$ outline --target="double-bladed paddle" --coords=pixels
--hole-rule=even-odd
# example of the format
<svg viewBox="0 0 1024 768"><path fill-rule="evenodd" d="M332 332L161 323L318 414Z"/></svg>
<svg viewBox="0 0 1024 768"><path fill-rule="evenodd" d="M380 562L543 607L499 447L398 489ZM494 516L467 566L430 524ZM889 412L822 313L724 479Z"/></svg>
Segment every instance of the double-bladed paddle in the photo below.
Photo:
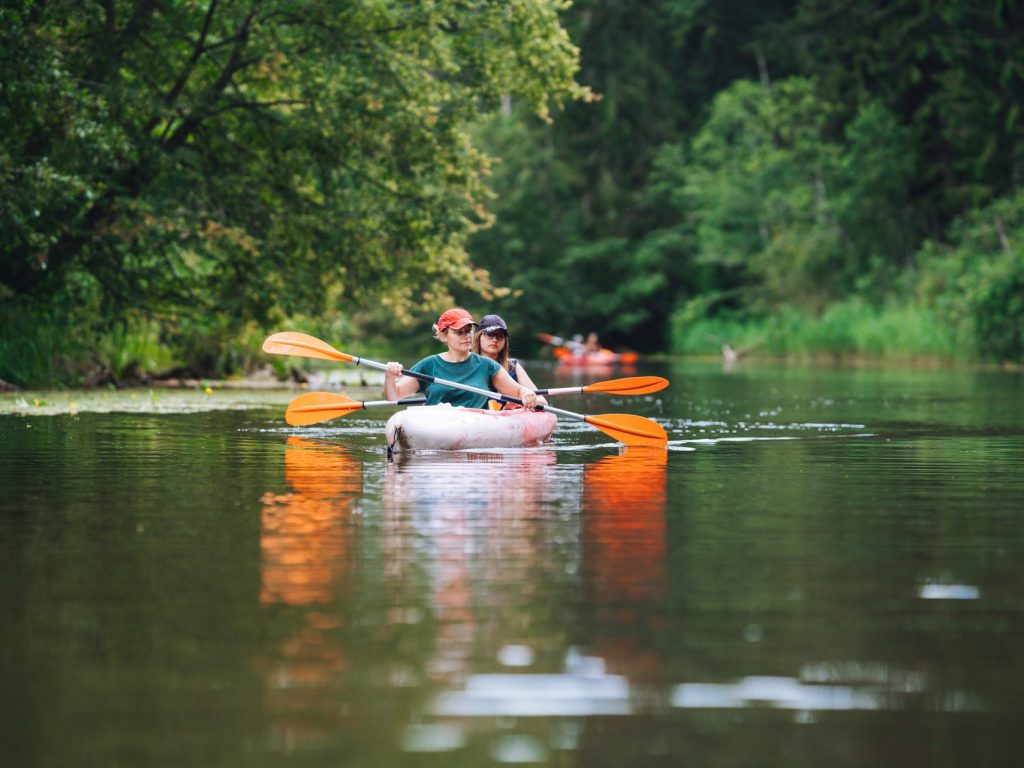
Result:
<svg viewBox="0 0 1024 768"><path fill-rule="evenodd" d="M615 439L628 445L666 446L667 434L662 427L650 419L630 414L604 414L590 416L567 411L548 405L539 406L537 410L545 410L557 415L585 422L604 432ZM281 332L269 336L263 343L263 351L272 354L292 355L352 363L386 371L388 365L341 352L326 342L306 334L295 332ZM495 400L523 405L520 399L482 389L459 382L451 381L404 369L402 374L427 383L433 383L479 394ZM581 391L586 388L565 388L570 391ZM634 377L641 379L658 377Z"/></svg>

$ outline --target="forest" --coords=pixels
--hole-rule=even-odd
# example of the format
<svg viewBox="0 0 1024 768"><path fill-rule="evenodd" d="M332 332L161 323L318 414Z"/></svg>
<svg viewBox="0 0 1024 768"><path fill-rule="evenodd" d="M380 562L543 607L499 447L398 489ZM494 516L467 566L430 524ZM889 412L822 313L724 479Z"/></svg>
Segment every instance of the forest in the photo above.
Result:
<svg viewBox="0 0 1024 768"><path fill-rule="evenodd" d="M0 11L0 378L16 386L117 384L171 371L199 376L236 376L265 364L258 342L270 330L303 329L363 354L428 351L431 320L450 304L505 315L521 355L537 351L535 333L598 333L608 345L661 355L712 355L723 345L781 358L848 357L1018 364L1024 361L1024 11L1020 2L947 0L408 0L8 0Z"/></svg>

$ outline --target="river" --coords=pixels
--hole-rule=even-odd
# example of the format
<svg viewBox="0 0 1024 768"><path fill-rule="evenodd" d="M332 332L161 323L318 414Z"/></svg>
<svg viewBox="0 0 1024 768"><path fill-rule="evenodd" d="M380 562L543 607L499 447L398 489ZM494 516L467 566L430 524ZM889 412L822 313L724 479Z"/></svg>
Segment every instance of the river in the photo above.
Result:
<svg viewBox="0 0 1024 768"><path fill-rule="evenodd" d="M389 409L365 410L313 428L290 428L281 419L288 392L202 392L180 398L148 392L6 395L7 413L0 416L0 723L0 763L31 766L441 765L451 768L508 763L587 766L1010 765L1020 755L1024 688L1024 379L1019 373L766 365L745 362L730 370L701 362L641 367L638 373L670 376L671 388L646 397L563 396L555 404L582 413L637 413L657 420L669 433L668 451L623 448L585 423L561 422L550 445L532 449L412 455L388 462L381 435ZM539 386L565 386L623 374L613 370L564 372L537 364L530 369Z"/></svg>

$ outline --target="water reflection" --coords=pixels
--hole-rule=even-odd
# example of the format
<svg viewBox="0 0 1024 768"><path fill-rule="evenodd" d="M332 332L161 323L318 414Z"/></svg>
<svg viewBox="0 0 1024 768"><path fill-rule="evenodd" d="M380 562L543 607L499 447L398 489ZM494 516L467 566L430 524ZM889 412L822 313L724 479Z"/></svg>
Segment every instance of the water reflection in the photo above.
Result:
<svg viewBox="0 0 1024 768"><path fill-rule="evenodd" d="M830 711L923 709L940 712L967 712L981 710L977 697L962 691L941 692L929 697L924 695L916 676L901 672L894 681L884 680L871 686L828 685L786 677L768 676L750 676L733 683L688 683L675 686L672 696L672 706L681 708L694 709L742 709L756 706L809 713Z"/></svg>
<svg viewBox="0 0 1024 768"><path fill-rule="evenodd" d="M289 490L281 495L266 493L262 499L260 546L261 554L261 579L260 602L269 610L284 611L288 617L286 633L276 644L275 653L257 663L264 677L267 694L266 706L272 719L271 743L288 751L323 741L324 728L312 725L323 703L316 693L328 691L350 663L337 636L339 617L332 607L350 591L352 531L350 518L354 504L362 492L362 466L342 448L289 436L284 457L284 474Z"/></svg>
<svg viewBox="0 0 1024 768"><path fill-rule="evenodd" d="M361 492L361 465L340 447L322 445L296 437L288 437L284 460L285 479L290 489L283 495L264 494L261 521L261 604L303 605L332 602L349 565L349 517L352 505Z"/></svg>
<svg viewBox="0 0 1024 768"><path fill-rule="evenodd" d="M660 674L661 660L651 641L664 623L664 610L660 603L665 594L666 488L667 454L665 450L633 447L618 455L608 456L584 467L583 506L584 589L593 627L588 643L591 653L606 659L611 669L637 677L656 677Z"/></svg>
<svg viewBox="0 0 1024 768"><path fill-rule="evenodd" d="M284 463L287 492L262 497L260 603L281 621L272 624L280 634L257 664L264 677L272 746L283 751L306 751L360 742L359 715L369 697L389 730L362 743L368 754L441 752L470 762L484 748L493 760L546 762L567 750L590 749L602 717L629 724L701 711L782 710L797 723L817 722L820 713L884 710L935 712L982 711L982 700L965 683L954 684L912 662L904 669L881 662L824 661L788 667L741 647L742 663L713 667L692 640L683 652L664 639L673 624L669 585L673 582L667 549L668 453L636 448L584 462L551 446L520 451L408 454L391 463L358 462L344 448L289 438ZM943 581L925 584L919 597L944 600L969 597L967 585ZM360 507L358 540L351 519L357 502Z"/></svg>
<svg viewBox="0 0 1024 768"><path fill-rule="evenodd" d="M436 694L424 714L444 721L409 725L403 746L410 751L458 749L465 741L465 730L480 726L481 718L569 718L632 714L648 706L643 681L660 677L660 657L648 641L652 627L664 622L658 606L665 592L665 555L666 451L632 449L581 467L557 467L553 453L544 452L492 459L513 465L515 473L465 475L460 467L487 459L467 457L444 465L417 465L418 483L400 469L393 474L389 507L399 527L416 519L420 529L436 531L430 540L436 552L436 599L438 614L460 621L458 634L440 624L434 667L443 690ZM544 573L549 571L552 539L579 543L564 550L560 569L573 580L582 620L574 629L585 646L567 646L563 616L544 626L537 607L553 600ZM492 745L492 755L527 752L537 758L551 749L574 748L573 727L553 730L555 743L545 744L525 734L505 734ZM474 545L466 514L473 514L482 534L481 546ZM489 579L473 578L476 554L484 555L475 568L486 562ZM474 601L472 587L455 590L446 587L456 573L460 584L481 586ZM487 647L487 657L474 657L470 649ZM560 531L549 527L553 518L565 521ZM561 489L553 511L552 487ZM501 596L513 594L518 599L505 601Z"/></svg>
<svg viewBox="0 0 1024 768"><path fill-rule="evenodd" d="M426 664L430 680L447 685L460 684L471 672L479 643L502 639L532 647L550 642L530 608L543 594L543 574L553 568L564 573L578 570L576 515L566 515L566 507L578 508L577 484L560 479L554 451L542 449L498 453L480 452L404 456L388 467L382 492L384 515L384 553L388 580L396 594L409 593L408 582L426 581L428 593L423 599L436 625L433 656Z"/></svg>
<svg viewBox="0 0 1024 768"><path fill-rule="evenodd" d="M583 533L588 582L594 601L625 605L639 601L657 599L663 594L665 573L665 519L667 454L664 449L627 448L621 455L608 456L584 468L583 491Z"/></svg>

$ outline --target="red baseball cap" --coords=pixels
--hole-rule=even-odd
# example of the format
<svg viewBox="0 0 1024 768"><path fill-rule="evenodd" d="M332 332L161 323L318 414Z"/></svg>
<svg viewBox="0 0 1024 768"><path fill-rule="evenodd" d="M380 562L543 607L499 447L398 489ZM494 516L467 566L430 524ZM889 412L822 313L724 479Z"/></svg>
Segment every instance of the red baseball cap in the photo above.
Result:
<svg viewBox="0 0 1024 768"><path fill-rule="evenodd" d="M437 327L439 332L449 329L459 330L468 324L475 324L475 321L470 313L464 309L460 308L452 308L441 314L438 320Z"/></svg>

